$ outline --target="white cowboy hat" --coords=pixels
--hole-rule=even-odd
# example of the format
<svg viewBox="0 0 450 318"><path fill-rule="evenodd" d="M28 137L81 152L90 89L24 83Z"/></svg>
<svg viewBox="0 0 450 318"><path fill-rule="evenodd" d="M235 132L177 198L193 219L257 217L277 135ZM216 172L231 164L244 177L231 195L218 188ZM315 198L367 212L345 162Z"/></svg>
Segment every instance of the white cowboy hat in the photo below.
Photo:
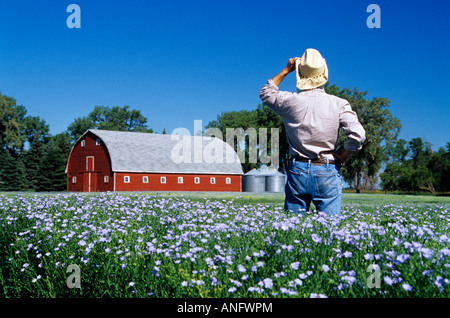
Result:
<svg viewBox="0 0 450 318"><path fill-rule="evenodd" d="M301 59L296 59L295 64L297 83L297 88L301 90L306 90L316 88L321 86L325 84L328 80L328 70L327 65L325 60L317 50L313 49L307 49L304 53Z"/></svg>

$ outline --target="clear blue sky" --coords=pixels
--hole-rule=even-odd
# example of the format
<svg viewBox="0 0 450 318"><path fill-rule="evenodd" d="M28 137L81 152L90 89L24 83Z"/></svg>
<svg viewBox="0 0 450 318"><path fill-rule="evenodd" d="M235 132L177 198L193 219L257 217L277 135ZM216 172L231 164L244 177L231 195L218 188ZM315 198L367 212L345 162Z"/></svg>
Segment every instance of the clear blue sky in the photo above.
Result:
<svg viewBox="0 0 450 318"><path fill-rule="evenodd" d="M0 91L5 95L13 97L28 110L28 114L41 117L49 124L52 134L63 132L75 118L85 116L97 105L110 106L128 106L140 110L148 119L149 127L160 133L164 128L169 133L179 126L194 130L194 120L202 120L204 126L224 111L254 109L260 102L258 94L261 87L285 66L288 58L301 55L306 48L317 48L327 60L331 84L368 91L370 97L386 97L391 101L390 110L403 123L400 137L409 140L418 136L433 144L435 150L450 140L449 127L450 25L448 21L450 1L350 0L299 1L197 0L123 0L119 1L87 0L60 0L14 1L0 0ZM367 6L373 2L381 7L381 29L370 29L366 26ZM66 7L73 2L81 7L81 29L68 29ZM295 74L290 74L281 85L280 89L295 91Z"/></svg>

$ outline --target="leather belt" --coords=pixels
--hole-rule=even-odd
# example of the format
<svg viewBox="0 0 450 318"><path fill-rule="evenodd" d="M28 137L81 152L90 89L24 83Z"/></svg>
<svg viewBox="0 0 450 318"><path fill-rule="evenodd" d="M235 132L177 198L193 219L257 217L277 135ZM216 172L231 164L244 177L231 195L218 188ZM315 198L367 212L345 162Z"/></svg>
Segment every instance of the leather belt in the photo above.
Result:
<svg viewBox="0 0 450 318"><path fill-rule="evenodd" d="M327 164L327 160L325 159L309 159L298 157L291 157L296 160L294 161L305 162L310 162L315 165L320 165ZM335 161L333 160L328 160L328 164L335 164Z"/></svg>

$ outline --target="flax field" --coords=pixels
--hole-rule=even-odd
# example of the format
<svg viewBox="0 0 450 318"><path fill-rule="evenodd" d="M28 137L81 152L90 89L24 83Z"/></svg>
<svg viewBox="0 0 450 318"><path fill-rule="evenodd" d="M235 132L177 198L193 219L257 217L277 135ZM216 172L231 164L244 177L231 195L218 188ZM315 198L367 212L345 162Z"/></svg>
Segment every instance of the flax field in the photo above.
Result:
<svg viewBox="0 0 450 318"><path fill-rule="evenodd" d="M0 197L0 295L4 298L215 298L312 298L399 298L416 297L437 298L450 297L450 199L443 197L418 197L378 195L345 195L341 217L331 217L313 210L305 217L282 211L284 195L273 194L143 193L56 194L46 193L2 193Z"/></svg>

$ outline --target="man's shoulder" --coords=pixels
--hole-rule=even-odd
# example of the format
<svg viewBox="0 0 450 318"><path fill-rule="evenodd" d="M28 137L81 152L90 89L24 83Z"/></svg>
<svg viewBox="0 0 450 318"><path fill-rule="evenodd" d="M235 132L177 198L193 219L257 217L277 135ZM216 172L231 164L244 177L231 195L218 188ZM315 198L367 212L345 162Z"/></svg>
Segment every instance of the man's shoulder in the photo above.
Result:
<svg viewBox="0 0 450 318"><path fill-rule="evenodd" d="M324 94L331 100L335 101L337 103L341 104L345 104L349 103L348 100L345 99L335 95L331 94L328 93L324 91Z"/></svg>
<svg viewBox="0 0 450 318"><path fill-rule="evenodd" d="M327 93L325 89L323 88L316 88L318 89L301 91L292 94L299 96L299 97L304 96L324 96L329 99L329 100L340 104L344 103L348 103L349 102L345 99L335 95Z"/></svg>

